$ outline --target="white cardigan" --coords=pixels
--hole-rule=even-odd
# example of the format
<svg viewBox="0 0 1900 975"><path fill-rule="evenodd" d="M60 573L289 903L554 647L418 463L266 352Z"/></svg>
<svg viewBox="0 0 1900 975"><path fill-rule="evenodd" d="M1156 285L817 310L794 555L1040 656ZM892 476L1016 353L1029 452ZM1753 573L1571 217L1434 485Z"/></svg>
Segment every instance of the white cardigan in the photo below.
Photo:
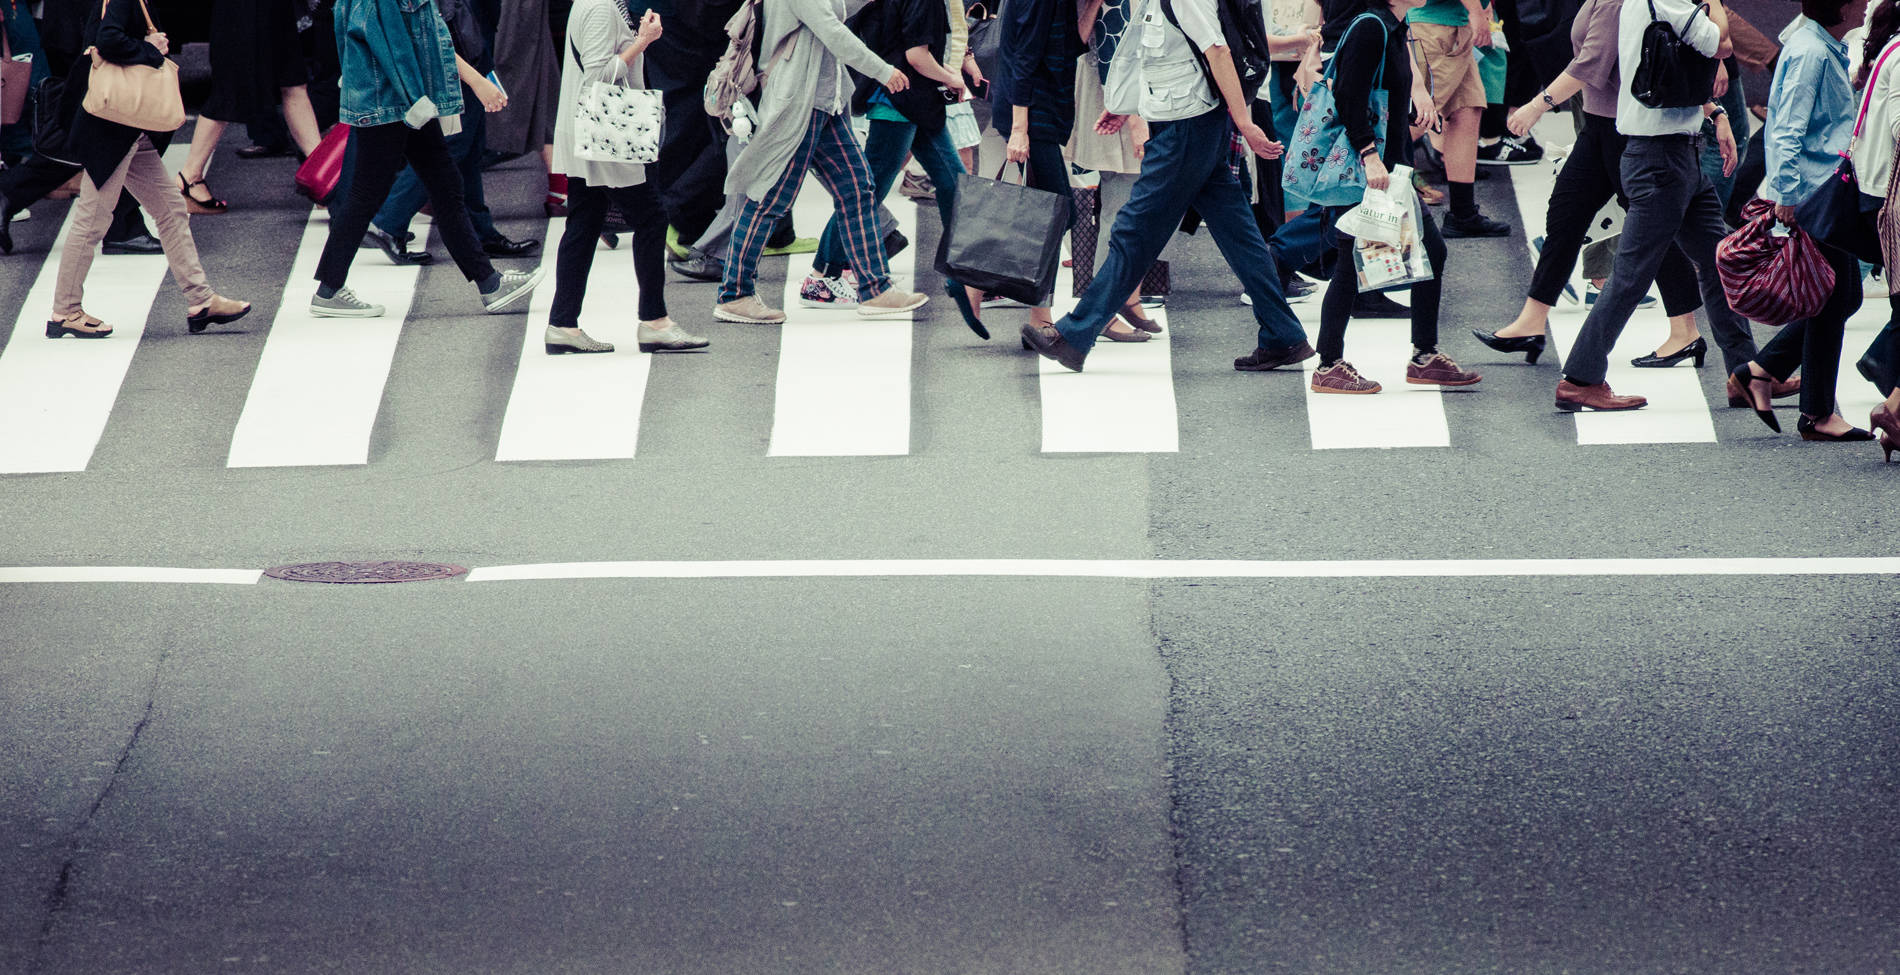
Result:
<svg viewBox="0 0 1900 975"><path fill-rule="evenodd" d="M1867 113L1859 136L1853 142L1850 150L1856 176L1863 194L1886 197L1896 150L1896 140L1900 140L1900 51L1896 51L1900 39L1889 42L1882 55L1892 52L1876 76L1870 77L1868 84L1869 101Z"/></svg>
<svg viewBox="0 0 1900 975"><path fill-rule="evenodd" d="M645 183L644 165L633 163L587 161L574 155L574 117L583 82L615 75L618 52L636 40L636 34L627 24L613 0L576 0L569 17L563 53L565 66L561 77L551 171L583 180L590 186L622 187ZM630 87L644 87L644 53L622 73Z"/></svg>

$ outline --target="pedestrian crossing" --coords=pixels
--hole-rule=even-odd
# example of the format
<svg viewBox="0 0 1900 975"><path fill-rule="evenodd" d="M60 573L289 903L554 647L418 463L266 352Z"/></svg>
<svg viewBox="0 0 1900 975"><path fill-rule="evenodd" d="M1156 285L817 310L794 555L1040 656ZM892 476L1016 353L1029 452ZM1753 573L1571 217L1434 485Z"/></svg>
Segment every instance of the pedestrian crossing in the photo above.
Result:
<svg viewBox="0 0 1900 975"><path fill-rule="evenodd" d="M702 377L726 354L721 375L772 389L769 414L754 417L763 458L902 457L918 451L916 410L947 394L1040 411L1039 440L1020 445L1024 454L1167 454L1181 451L1180 402L1194 390L1176 387L1177 361L1179 310L1151 309L1167 329L1146 343L1100 343L1079 375L1013 348L1021 309L990 310L993 344L970 341L940 293L924 316L945 334L920 333L920 322L860 319L850 310L802 309L795 297L811 258L792 257L781 294L791 320L783 327L704 324L695 298L674 296L675 314L713 335L709 353L660 359L637 352L632 311L638 296L626 249L595 248L596 270L583 306L582 325L619 349L609 355L547 356L540 346L555 288L551 280L539 288L524 318L482 319L471 288L464 306L436 310L416 300L423 273L364 254L352 270L351 288L390 311L374 320L314 319L307 310L316 264L328 233L327 215L317 210L305 220L273 320L247 323L259 342L254 370L218 379L246 383L241 411L217 423L229 439L223 463L233 469L361 466L404 451L401 443L371 450L399 341L410 316L442 314L515 324L506 345L519 353L478 380L495 389L496 417L486 435L495 461L639 461L642 420L659 376ZM116 412L151 409L164 389L121 390L135 365L155 300L171 283L161 256L102 257L88 283L86 307L118 328L106 341L46 340L42 328L57 275L57 242L33 278L0 359L0 474L84 472ZM1378 396L1302 395L1311 450L1452 448L1452 425L1445 400L1485 393L1406 385L1400 371L1411 346L1404 320L1360 320L1347 333L1347 356L1387 389ZM1717 439L1709 388L1695 369L1635 370L1625 367L1611 379L1652 398L1647 411L1577 416L1575 444L1709 443ZM917 357L947 352L999 357L981 389L921 392L912 381L931 372ZM1512 173L1531 237L1540 229L1549 167L1521 167ZM1619 362L1653 349L1667 331L1659 309L1640 312L1617 352ZM1885 303L1872 299L1850 325L1844 360L1856 358L1886 317ZM1841 409L1849 417L1864 416L1878 396L1853 373L1850 360L1842 372ZM816 234L830 214L831 198L813 184L794 211L803 232ZM1579 307L1561 307L1552 315L1553 356L1561 358L1584 315ZM898 288L916 288L921 243L892 263ZM907 232L917 224L917 205L897 196L890 202ZM1319 301L1293 306L1310 331L1317 331ZM1066 270L1057 288L1057 314L1073 304ZM1542 411L1547 404L1498 401L1499 409ZM749 343L761 353L736 364L734 346ZM547 228L551 249L565 227L558 219ZM938 436L926 450L958 449Z"/></svg>

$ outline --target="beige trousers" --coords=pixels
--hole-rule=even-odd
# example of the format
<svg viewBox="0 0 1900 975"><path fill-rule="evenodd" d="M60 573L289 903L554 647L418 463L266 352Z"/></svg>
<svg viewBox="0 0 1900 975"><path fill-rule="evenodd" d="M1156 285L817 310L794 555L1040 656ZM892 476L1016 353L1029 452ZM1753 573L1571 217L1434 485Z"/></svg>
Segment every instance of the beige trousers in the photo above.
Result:
<svg viewBox="0 0 1900 975"><path fill-rule="evenodd" d="M109 224L122 189L129 191L151 218L174 277L190 308L206 304L216 295L207 282L191 232L185 202L170 179L158 153L146 136L142 134L104 186L95 186L90 178L81 175L81 191L72 211L70 228L60 260L52 318L66 321L81 314L84 284Z"/></svg>

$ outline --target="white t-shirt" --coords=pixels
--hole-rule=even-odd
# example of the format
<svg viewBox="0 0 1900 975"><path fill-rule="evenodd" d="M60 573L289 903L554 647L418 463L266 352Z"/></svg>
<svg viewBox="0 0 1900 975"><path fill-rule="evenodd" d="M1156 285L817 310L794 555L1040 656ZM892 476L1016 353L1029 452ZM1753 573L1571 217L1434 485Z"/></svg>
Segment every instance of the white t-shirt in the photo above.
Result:
<svg viewBox="0 0 1900 975"><path fill-rule="evenodd" d="M1657 109L1642 105L1631 93L1631 80L1635 78L1642 56L1643 35L1651 22L1651 3L1644 0L1626 0L1623 5L1618 28L1620 85L1616 122L1618 131L1629 136L1688 135L1700 132L1704 115L1700 107ZM1684 43L1705 56L1714 57L1721 44L1720 29L1690 0L1652 0L1657 19L1671 23Z"/></svg>

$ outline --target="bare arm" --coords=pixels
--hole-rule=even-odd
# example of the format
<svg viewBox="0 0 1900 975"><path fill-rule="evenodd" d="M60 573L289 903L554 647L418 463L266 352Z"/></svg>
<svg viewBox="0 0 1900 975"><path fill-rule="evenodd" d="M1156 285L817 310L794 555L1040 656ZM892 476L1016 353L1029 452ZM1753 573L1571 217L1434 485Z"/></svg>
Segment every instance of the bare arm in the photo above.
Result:
<svg viewBox="0 0 1900 975"><path fill-rule="evenodd" d="M1269 159L1278 158L1283 149L1281 144L1270 139L1260 127L1253 122L1249 105L1243 95L1230 50L1226 45L1213 45L1203 52L1217 89L1231 119L1251 150L1260 157Z"/></svg>
<svg viewBox="0 0 1900 975"><path fill-rule="evenodd" d="M920 45L906 50L906 60L920 74L954 90L962 89L963 85L962 79L941 65L931 54L928 47Z"/></svg>

